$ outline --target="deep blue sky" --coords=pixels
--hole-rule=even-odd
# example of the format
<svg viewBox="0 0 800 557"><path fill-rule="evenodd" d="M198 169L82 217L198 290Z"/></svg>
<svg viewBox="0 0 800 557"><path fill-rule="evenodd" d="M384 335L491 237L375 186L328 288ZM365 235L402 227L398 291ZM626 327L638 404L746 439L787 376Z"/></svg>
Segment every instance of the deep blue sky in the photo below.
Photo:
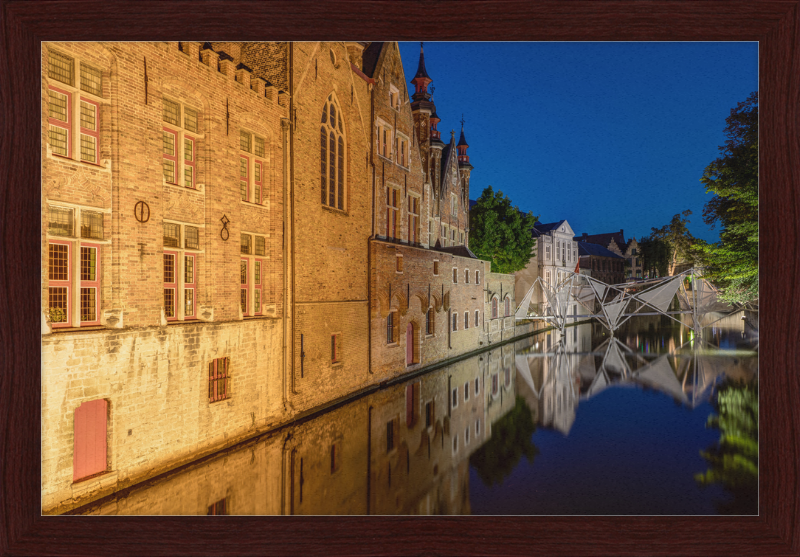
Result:
<svg viewBox="0 0 800 557"><path fill-rule="evenodd" d="M652 227L666 225L674 214L691 208L690 229L695 236L717 242L719 229L711 230L702 221L702 208L709 198L699 180L705 167L719 154L718 147L724 143L725 120L733 107L758 88L758 43L459 43L425 42L426 67L435 87L434 99L441 122L442 139L447 143L451 129L458 133L463 112L472 170L470 197L476 199L487 185L504 192L522 209L540 216L542 223L566 218L577 234L612 232L624 228L626 238L647 235ZM407 80L415 75L419 58L419 43L399 43Z"/></svg>

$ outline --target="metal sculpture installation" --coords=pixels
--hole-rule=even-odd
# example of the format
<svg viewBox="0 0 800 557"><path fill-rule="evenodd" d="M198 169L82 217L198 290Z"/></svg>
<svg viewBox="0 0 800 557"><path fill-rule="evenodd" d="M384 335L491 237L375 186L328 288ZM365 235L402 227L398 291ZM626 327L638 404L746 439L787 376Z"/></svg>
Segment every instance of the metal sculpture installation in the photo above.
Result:
<svg viewBox="0 0 800 557"><path fill-rule="evenodd" d="M700 269L692 268L674 276L610 285L588 275L566 272L565 278L554 286L538 277L531 286L516 311L516 320L542 320L563 332L568 321L591 318L596 319L612 333L632 317L643 316L664 315L680 323L678 315L691 315L691 327L699 337L703 328L743 308L720 302L716 288L702 277ZM531 299L537 288L541 291L541 301L535 310L531 311ZM679 310L670 310L677 295ZM578 305L590 313L577 314ZM568 314L571 306L574 313Z"/></svg>

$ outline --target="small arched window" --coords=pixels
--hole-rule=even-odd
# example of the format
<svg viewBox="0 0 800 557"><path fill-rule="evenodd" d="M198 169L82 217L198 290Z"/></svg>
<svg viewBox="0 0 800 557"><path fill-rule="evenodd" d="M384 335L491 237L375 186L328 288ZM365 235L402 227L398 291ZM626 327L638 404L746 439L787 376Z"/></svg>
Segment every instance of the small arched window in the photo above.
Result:
<svg viewBox="0 0 800 557"><path fill-rule="evenodd" d="M498 302L497 298L493 298L492 301L492 318L494 319L498 317Z"/></svg>
<svg viewBox="0 0 800 557"><path fill-rule="evenodd" d="M341 114L336 101L331 93L326 101L322 113L320 135L320 163L321 197L322 204L337 209L344 210L344 135Z"/></svg>

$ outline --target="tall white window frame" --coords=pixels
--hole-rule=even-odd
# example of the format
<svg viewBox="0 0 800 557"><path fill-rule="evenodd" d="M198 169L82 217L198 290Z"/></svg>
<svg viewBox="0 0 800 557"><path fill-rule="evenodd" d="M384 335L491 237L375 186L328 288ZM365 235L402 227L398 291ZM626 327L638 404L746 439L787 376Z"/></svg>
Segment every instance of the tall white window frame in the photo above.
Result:
<svg viewBox="0 0 800 557"><path fill-rule="evenodd" d="M204 224L188 223L164 219L164 315L167 322L197 320L198 282L200 257L205 254L202 245L202 238L204 234ZM172 257L171 268L172 275L168 276L169 257ZM177 229L177 233L174 237L170 234Z"/></svg>
<svg viewBox="0 0 800 557"><path fill-rule="evenodd" d="M239 140L240 145L239 166L240 201L262 205L268 197L268 160L269 156L268 149L268 142L264 137L245 128L241 128Z"/></svg>

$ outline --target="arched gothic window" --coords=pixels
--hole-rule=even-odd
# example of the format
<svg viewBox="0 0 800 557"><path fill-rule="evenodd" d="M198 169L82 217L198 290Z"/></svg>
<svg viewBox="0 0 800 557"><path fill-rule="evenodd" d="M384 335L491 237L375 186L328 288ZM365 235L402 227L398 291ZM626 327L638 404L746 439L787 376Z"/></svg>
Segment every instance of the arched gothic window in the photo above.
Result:
<svg viewBox="0 0 800 557"><path fill-rule="evenodd" d="M320 133L320 141L321 157L320 162L321 196L322 204L331 207L344 210L344 130L339 106L331 93L326 101L322 113Z"/></svg>

